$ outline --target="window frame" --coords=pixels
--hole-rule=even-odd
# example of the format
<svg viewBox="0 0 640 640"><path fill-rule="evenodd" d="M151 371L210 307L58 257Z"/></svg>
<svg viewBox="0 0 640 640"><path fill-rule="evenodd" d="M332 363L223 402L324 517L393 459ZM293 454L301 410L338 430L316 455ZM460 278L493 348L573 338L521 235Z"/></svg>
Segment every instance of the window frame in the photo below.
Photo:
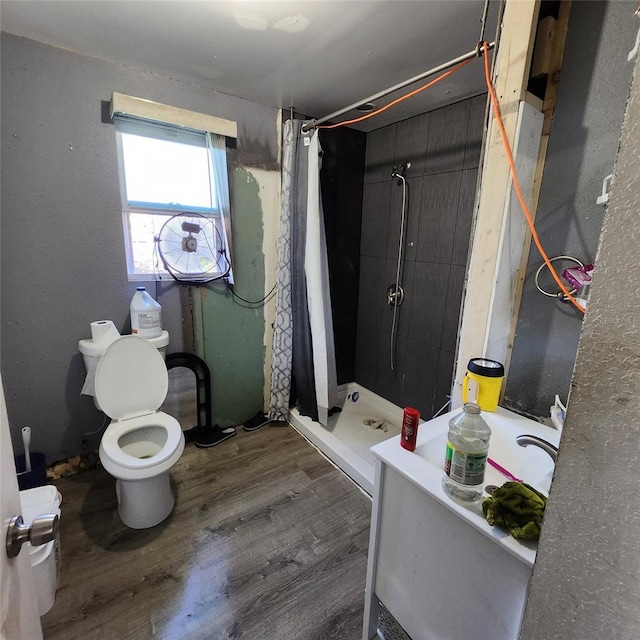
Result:
<svg viewBox="0 0 640 640"><path fill-rule="evenodd" d="M228 198L228 169L224 161L224 174L216 178L215 171L221 172L212 155L214 145L219 150L219 143L211 144L211 134L237 137L237 126L234 122L121 94L114 93L111 105L111 113L116 129L116 149L127 275L129 281L134 282L174 279L172 275L167 272L154 251L154 266L150 273L141 273L136 270L134 254L134 241L131 231L131 214L160 216L168 219L182 212L202 215L211 219L221 239L228 268L212 274L212 279L224 279L233 283L232 260L232 246L230 234L230 214ZM123 133L127 133L179 143L193 134L194 139L202 137L209 155L207 160L210 184L214 185L215 203L209 208L176 206L176 208L152 206L158 203L129 202L128 198L125 166L125 155L122 139ZM202 276L192 276L180 275L180 281L202 281ZM171 140L171 135L161 136L163 130L177 133L177 140ZM218 186L224 181L225 194L219 193ZM157 135L145 135L145 128L147 133L152 131ZM197 125L207 125L206 129Z"/></svg>

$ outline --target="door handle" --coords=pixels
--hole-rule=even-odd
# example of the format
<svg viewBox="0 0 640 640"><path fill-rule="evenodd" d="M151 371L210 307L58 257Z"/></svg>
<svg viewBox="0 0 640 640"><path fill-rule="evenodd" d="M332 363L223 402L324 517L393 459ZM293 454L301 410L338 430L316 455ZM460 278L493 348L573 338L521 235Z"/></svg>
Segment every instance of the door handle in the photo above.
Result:
<svg viewBox="0 0 640 640"><path fill-rule="evenodd" d="M34 546L39 546L47 543L55 538L57 534L59 525L59 516L56 514L45 514L35 517L30 525L25 525L22 516L14 516L11 520L7 529L6 546L6 550L8 558L13 558L18 555L22 546L25 542L29 542Z"/></svg>

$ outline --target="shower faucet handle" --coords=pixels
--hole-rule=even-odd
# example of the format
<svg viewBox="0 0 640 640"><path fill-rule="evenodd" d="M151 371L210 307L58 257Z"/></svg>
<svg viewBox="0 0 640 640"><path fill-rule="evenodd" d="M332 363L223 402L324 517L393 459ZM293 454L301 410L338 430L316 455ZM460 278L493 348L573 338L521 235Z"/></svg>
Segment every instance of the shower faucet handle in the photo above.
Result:
<svg viewBox="0 0 640 640"><path fill-rule="evenodd" d="M402 286L393 284L388 287L387 292L387 304L391 306L400 306L404 299L404 291Z"/></svg>

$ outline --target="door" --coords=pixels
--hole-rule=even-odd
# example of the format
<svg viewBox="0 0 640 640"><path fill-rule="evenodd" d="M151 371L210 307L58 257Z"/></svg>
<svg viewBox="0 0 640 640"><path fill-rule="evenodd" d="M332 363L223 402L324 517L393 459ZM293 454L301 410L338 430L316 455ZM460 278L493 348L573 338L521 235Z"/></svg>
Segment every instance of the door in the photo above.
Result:
<svg viewBox="0 0 640 640"><path fill-rule="evenodd" d="M1 541L0 557L0 640L42 640L42 633L34 584L27 549L23 548L15 558L9 559L6 553L6 540L8 524L12 517L21 514L21 509L6 407L2 381L0 376L0 504L2 523L0 534Z"/></svg>

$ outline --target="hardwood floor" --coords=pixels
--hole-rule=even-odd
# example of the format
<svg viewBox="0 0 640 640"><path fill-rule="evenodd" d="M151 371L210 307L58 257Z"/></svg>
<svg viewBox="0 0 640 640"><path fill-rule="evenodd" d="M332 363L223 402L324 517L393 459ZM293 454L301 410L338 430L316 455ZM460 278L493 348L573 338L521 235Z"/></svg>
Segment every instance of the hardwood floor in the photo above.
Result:
<svg viewBox="0 0 640 640"><path fill-rule="evenodd" d="M45 640L224 640L228 639L281 640L359 639L361 635L371 501L290 427L265 427L249 434L240 429L235 437L215 447L201 450L189 444L172 472L177 494L177 504L170 518L153 529L137 531L126 528L118 519L114 481L101 467L55 482L63 496L61 526L62 570L54 608L42 618Z"/></svg>

